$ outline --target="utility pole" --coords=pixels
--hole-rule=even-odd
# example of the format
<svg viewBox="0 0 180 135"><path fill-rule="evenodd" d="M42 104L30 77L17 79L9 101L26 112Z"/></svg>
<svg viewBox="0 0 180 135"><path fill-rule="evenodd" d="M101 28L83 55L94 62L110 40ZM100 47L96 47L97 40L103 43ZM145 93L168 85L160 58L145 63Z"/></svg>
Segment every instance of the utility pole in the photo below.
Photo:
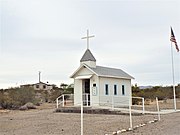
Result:
<svg viewBox="0 0 180 135"><path fill-rule="evenodd" d="M41 72L39 70L39 84L41 81L40 82L41 77Z"/></svg>

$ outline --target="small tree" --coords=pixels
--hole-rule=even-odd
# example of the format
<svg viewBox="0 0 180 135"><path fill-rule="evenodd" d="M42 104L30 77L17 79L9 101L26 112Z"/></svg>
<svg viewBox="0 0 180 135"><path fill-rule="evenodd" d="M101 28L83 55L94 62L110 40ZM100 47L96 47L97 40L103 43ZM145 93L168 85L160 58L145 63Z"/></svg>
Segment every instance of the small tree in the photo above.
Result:
<svg viewBox="0 0 180 135"><path fill-rule="evenodd" d="M61 82L60 88L65 89L67 88L68 84L62 83Z"/></svg>

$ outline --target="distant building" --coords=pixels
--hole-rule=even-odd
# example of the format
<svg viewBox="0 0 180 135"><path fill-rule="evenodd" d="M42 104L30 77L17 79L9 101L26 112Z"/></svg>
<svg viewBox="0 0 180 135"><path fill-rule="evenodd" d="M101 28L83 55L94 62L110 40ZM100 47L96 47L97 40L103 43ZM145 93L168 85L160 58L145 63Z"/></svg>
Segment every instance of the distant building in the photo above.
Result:
<svg viewBox="0 0 180 135"><path fill-rule="evenodd" d="M49 90L53 89L53 86L52 85L41 82L38 83L34 84L33 85L34 89L37 90Z"/></svg>
<svg viewBox="0 0 180 135"><path fill-rule="evenodd" d="M53 85L49 85L51 84L41 82L40 78L41 76L40 77L41 72L39 72L39 82L34 84L28 84L19 86L22 87L31 87L35 89L36 90L52 90L53 89Z"/></svg>
<svg viewBox="0 0 180 135"><path fill-rule="evenodd" d="M35 89L36 90L52 90L53 89L53 85L48 84L41 82L33 84L31 84L22 85L19 87L23 87L21 88L26 87L31 87Z"/></svg>

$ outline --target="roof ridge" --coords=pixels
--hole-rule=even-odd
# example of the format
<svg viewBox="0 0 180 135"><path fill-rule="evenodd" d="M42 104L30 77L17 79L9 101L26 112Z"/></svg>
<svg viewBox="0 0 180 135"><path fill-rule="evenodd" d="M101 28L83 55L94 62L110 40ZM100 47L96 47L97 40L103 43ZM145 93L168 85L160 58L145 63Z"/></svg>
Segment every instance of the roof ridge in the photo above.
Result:
<svg viewBox="0 0 180 135"><path fill-rule="evenodd" d="M107 68L111 69L122 70L122 69L115 67L116 68L112 67L102 66L97 65L97 67Z"/></svg>

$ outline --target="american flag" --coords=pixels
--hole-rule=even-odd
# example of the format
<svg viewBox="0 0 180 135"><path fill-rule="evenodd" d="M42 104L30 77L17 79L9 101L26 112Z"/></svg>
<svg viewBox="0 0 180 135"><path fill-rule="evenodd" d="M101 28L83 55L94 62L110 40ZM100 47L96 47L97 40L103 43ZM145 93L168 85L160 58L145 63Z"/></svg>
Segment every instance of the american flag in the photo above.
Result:
<svg viewBox="0 0 180 135"><path fill-rule="evenodd" d="M179 51L179 49L175 38L174 33L172 29L172 26L171 28L171 34L170 41L175 43L175 46L178 53Z"/></svg>

